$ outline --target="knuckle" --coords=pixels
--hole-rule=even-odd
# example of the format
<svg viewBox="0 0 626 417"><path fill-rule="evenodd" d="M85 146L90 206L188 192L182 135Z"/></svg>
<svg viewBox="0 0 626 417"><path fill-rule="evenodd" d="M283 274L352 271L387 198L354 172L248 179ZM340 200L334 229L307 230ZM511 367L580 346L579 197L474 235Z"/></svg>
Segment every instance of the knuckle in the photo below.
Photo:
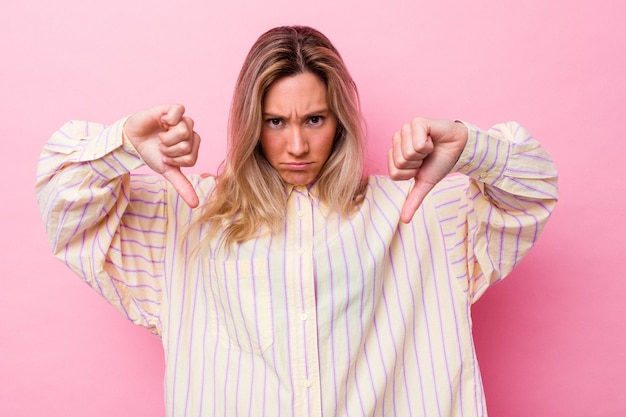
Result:
<svg viewBox="0 0 626 417"><path fill-rule="evenodd" d="M394 180L400 180L401 172L395 165L391 164L390 165L388 170L389 172L389 177Z"/></svg>
<svg viewBox="0 0 626 417"><path fill-rule="evenodd" d="M193 119L189 117L186 116L182 118L186 123L190 129L191 130L193 130L195 123Z"/></svg>
<svg viewBox="0 0 626 417"><path fill-rule="evenodd" d="M393 145L397 145L401 143L401 133L399 130L392 135L392 143Z"/></svg>
<svg viewBox="0 0 626 417"><path fill-rule="evenodd" d="M413 145L414 147L414 152L417 153L421 153L423 154L426 150L426 143L424 142L420 142L418 143Z"/></svg>
<svg viewBox="0 0 626 417"><path fill-rule="evenodd" d="M180 136L184 138L188 138L190 134L189 126L185 123L180 123L178 126L178 132Z"/></svg>
<svg viewBox="0 0 626 417"><path fill-rule="evenodd" d="M402 162L405 162L409 160L413 157L413 149L412 149L407 146L403 146L401 149Z"/></svg>
<svg viewBox="0 0 626 417"><path fill-rule="evenodd" d="M412 124L408 123L405 123L402 127L402 131L403 135L410 135L412 131Z"/></svg>
<svg viewBox="0 0 626 417"><path fill-rule="evenodd" d="M186 166L190 166L195 164L196 159L195 155L189 154L182 157L182 161Z"/></svg>
<svg viewBox="0 0 626 417"><path fill-rule="evenodd" d="M415 117L411 122L411 125L415 127L419 127L424 125L426 123L426 119L418 116L419 117Z"/></svg>
<svg viewBox="0 0 626 417"><path fill-rule="evenodd" d="M191 144L187 141L183 141L178 144L179 150L180 152L184 154L189 154L187 153L191 152Z"/></svg>
<svg viewBox="0 0 626 417"><path fill-rule="evenodd" d="M409 142L405 143L401 150L401 153L403 162L405 162L414 161L418 159L417 151L414 147L414 146L412 142Z"/></svg>

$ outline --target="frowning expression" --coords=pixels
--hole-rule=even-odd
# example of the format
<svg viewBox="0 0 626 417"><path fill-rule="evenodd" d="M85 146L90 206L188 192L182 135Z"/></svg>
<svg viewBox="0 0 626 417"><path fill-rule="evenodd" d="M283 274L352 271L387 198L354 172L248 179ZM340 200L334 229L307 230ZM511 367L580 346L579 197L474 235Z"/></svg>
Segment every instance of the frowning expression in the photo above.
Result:
<svg viewBox="0 0 626 417"><path fill-rule="evenodd" d="M263 106L263 124L260 141L263 152L270 164L279 174L285 183L295 185L307 185L315 181L332 151L337 124L336 119L328 107L325 83L313 74L307 72L282 78L274 82L265 95Z"/></svg>

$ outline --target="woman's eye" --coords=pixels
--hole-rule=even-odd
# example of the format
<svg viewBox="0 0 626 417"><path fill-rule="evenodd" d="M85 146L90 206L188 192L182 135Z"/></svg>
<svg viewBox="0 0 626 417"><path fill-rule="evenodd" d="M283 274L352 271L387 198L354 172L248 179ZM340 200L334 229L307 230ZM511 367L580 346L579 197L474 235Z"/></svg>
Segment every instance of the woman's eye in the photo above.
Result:
<svg viewBox="0 0 626 417"><path fill-rule="evenodd" d="M323 117L321 116L311 116L309 120L310 124L317 125L321 124L323 120Z"/></svg>
<svg viewBox="0 0 626 417"><path fill-rule="evenodd" d="M277 127L281 125L281 119L277 118L271 118L273 119L268 119L267 122L270 127Z"/></svg>

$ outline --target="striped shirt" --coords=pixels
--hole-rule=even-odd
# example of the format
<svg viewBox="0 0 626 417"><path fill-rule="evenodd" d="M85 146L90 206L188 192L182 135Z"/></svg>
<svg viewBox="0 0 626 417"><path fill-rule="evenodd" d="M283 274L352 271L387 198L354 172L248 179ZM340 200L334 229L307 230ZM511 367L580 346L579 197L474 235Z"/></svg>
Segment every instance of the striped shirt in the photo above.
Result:
<svg viewBox="0 0 626 417"><path fill-rule="evenodd" d="M167 416L486 416L485 399L472 339L470 307L490 286L508 274L538 238L557 198L556 172L550 155L517 123L500 124L486 132L470 125L468 143L454 169L458 173L447 177L428 195L410 224L400 222L400 212L412 182L396 182L382 176L370 176L364 202L351 218L340 218L320 201L316 187L290 187L283 231L226 247L210 243L193 255L194 246L206 232L205 226L187 227L202 211L190 209L163 178L129 173L144 163L124 137L122 120L110 126L71 121L54 134L42 152L37 179L38 200L53 253L130 320L160 336L166 357L165 397ZM212 191L216 179L191 176L201 201Z"/></svg>

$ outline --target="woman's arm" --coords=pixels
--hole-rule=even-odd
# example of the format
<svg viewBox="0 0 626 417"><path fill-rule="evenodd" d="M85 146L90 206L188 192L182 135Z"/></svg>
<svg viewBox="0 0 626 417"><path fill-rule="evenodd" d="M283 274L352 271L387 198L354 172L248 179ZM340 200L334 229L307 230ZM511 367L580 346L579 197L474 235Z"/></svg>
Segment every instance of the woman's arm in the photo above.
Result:
<svg viewBox="0 0 626 417"><path fill-rule="evenodd" d="M50 244L56 257L65 263L128 318L156 333L160 333L159 312L163 289L165 248L167 243L167 185L163 178L129 174L148 160L154 165L149 153L162 146L153 139L163 137L171 142L173 137L197 137L193 129L180 128L174 119L168 118L169 125L150 130L150 117L146 117L147 110L108 126L77 121L67 123L53 135L42 151L38 171L36 185L38 201ZM174 171L173 180L184 188L188 183L194 198L195 192L186 179L176 178L183 163L179 160L165 169ZM177 118L188 127L188 121L182 121L182 106L178 106ZM123 129L130 124L134 144ZM136 134L143 125L144 137L137 139ZM197 155L197 146L189 148ZM173 158L170 153L161 159Z"/></svg>

